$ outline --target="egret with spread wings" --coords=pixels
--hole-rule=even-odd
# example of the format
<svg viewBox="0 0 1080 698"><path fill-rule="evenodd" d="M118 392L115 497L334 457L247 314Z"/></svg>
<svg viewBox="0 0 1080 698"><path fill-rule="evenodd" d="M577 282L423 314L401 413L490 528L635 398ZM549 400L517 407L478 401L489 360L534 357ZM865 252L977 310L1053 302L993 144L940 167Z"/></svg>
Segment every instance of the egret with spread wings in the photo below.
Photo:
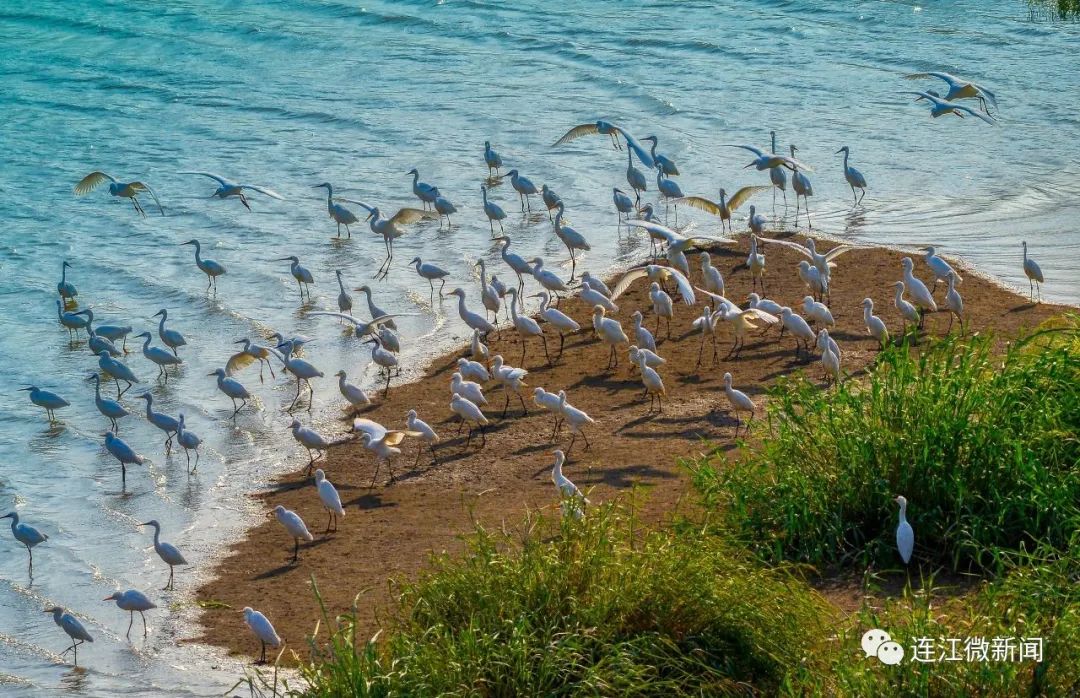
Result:
<svg viewBox="0 0 1080 698"><path fill-rule="evenodd" d="M666 256L672 266L688 278L690 274L688 261L685 256L686 250L703 242L722 245L736 244L734 240L701 235L685 236L663 225L643 220L631 220L626 223L630 227L639 227L646 230L650 235L663 239L666 243Z"/></svg>
<svg viewBox="0 0 1080 698"><path fill-rule="evenodd" d="M615 300L621 295L636 281L643 278L648 278L651 282L658 283L662 288L667 280L673 279L678 287L679 293L686 305L692 306L697 302L693 287L687 278L682 273L675 269L658 265L647 265L629 271L618 281L612 293L611 300Z"/></svg>
<svg viewBox="0 0 1080 698"><path fill-rule="evenodd" d="M728 230L732 232L731 221L733 212L754 194L771 188L767 186L747 186L741 188L728 200L724 187L719 190L719 202L715 202L707 198L699 196L686 196L675 201L676 204L682 203L720 218L723 232L724 228L724 221L727 221Z"/></svg>
<svg viewBox="0 0 1080 698"><path fill-rule="evenodd" d="M278 200L284 200L283 196L268 188L257 185L243 184L229 180L217 174L200 171L184 171L177 174L186 175L195 175L208 177L218 182L218 188L211 194L211 198L218 198L223 199L234 196L239 198L242 204L250 211L251 207L244 192L246 190L258 192Z"/></svg>
<svg viewBox="0 0 1080 698"><path fill-rule="evenodd" d="M923 72L906 75L905 79L913 80L933 77L945 81L948 85L949 89L943 99L950 102L959 99L977 99L987 113L987 102L997 108L996 96L989 90L978 84L945 72Z"/></svg>
<svg viewBox="0 0 1080 698"><path fill-rule="evenodd" d="M398 447L406 437L418 437L422 435L420 431L404 430L389 430L378 422L363 418L356 418L353 424L354 431L359 433L362 444L376 455L376 468L370 487L373 487L382 463L385 462L390 472L390 483L397 481L392 469L391 458L402 453Z"/></svg>
<svg viewBox="0 0 1080 698"><path fill-rule="evenodd" d="M621 126L604 120L599 120L595 122L583 124L573 127L554 143L553 147L567 143L584 136L597 134L610 136L614 145L618 148L618 136L621 135L625 140L628 146L637 156L643 165L651 169L656 165L651 153L643 147L634 136Z"/></svg>
<svg viewBox="0 0 1080 698"><path fill-rule="evenodd" d="M368 219L371 231L383 237L387 255L375 276L386 276L393 256L393 241L405 234L404 226L416 223L422 220L436 218L438 213L407 207L399 209L392 217L384 217L377 206L371 206L361 201L337 197L337 201L355 204L360 206L369 212Z"/></svg>
<svg viewBox="0 0 1080 698"><path fill-rule="evenodd" d="M966 114L982 120L991 125L996 125L997 121L987 114L963 105L958 104L942 98L931 91L905 91L900 94L917 95L916 101L928 100L932 106L930 112L932 119L945 115L952 114L963 119Z"/></svg>
<svg viewBox="0 0 1080 698"><path fill-rule="evenodd" d="M141 181L121 182L106 173L99 171L95 171L86 176L76 184L74 191L76 195L84 195L95 189L105 181L109 182L109 192L112 196L128 198L132 201L135 210L145 217L145 211L137 198L138 194L145 192L149 193L159 208L159 212L164 215L160 202L154 191L147 185Z"/></svg>

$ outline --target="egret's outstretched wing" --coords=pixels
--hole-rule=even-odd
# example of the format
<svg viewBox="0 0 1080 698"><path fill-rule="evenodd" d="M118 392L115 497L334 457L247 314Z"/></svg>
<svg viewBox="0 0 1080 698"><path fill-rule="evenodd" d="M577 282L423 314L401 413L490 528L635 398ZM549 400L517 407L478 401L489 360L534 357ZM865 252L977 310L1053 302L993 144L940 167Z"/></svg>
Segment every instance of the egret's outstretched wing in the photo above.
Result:
<svg viewBox="0 0 1080 698"><path fill-rule="evenodd" d="M215 180L222 186L235 186L235 184L216 174L202 171L182 171L177 174L186 175L196 175L205 176Z"/></svg>
<svg viewBox="0 0 1080 698"><path fill-rule="evenodd" d="M721 295L710 292L700 287L693 287L698 291L706 295L717 304L717 308L721 304L726 304L731 307L739 307L728 299Z"/></svg>
<svg viewBox="0 0 1080 698"><path fill-rule="evenodd" d="M763 310L755 309L749 309L740 312L740 314L744 317L756 318L769 325L773 325L780 322L780 318Z"/></svg>
<svg viewBox="0 0 1080 698"><path fill-rule="evenodd" d="M968 114L976 117L992 125L996 125L997 121L988 115L980 111L967 107L967 106L951 103L952 109L962 111Z"/></svg>
<svg viewBox="0 0 1080 698"><path fill-rule="evenodd" d="M769 186L745 186L740 189L732 196L726 202L730 211L734 211L754 194L763 191L771 189Z"/></svg>
<svg viewBox="0 0 1080 698"><path fill-rule="evenodd" d="M408 430L395 430L391 431L387 431L384 438L384 442L389 446L396 446L402 443L406 437L418 437L422 435L421 432Z"/></svg>
<svg viewBox="0 0 1080 698"><path fill-rule="evenodd" d="M628 220L626 226L643 228L651 234L661 237L670 242L678 240L683 237L672 229L660 224L638 219Z"/></svg>
<svg viewBox="0 0 1080 698"><path fill-rule="evenodd" d="M117 180L111 176L101 171L96 171L89 174L82 179L75 185L74 190L75 194L79 195L83 195L93 190L105 181L116 182Z"/></svg>
<svg viewBox="0 0 1080 698"><path fill-rule="evenodd" d="M800 169L810 173L814 172L813 168L806 164L794 158L777 154L775 154L770 157L776 161L778 165L786 167L792 170Z"/></svg>
<svg viewBox="0 0 1080 698"><path fill-rule="evenodd" d="M641 268L632 269L625 273L616 284L613 290L610 298L613 302L621 295L637 280L648 277L648 272L646 267L639 267Z"/></svg>
<svg viewBox="0 0 1080 698"><path fill-rule="evenodd" d="M256 361L256 357L253 356L246 351L242 351L231 356L226 365L225 370L227 376L231 376Z"/></svg>
<svg viewBox="0 0 1080 698"><path fill-rule="evenodd" d="M680 203L716 216L722 216L722 207L717 203L704 197L696 196L688 196L675 199L674 202L676 205Z"/></svg>
<svg viewBox="0 0 1080 698"><path fill-rule="evenodd" d="M282 195L268 188L255 185L246 185L241 185L241 188L253 190L273 198L284 201L285 199Z"/></svg>
<svg viewBox="0 0 1080 698"><path fill-rule="evenodd" d="M683 247L687 247L707 243L715 245L728 245L737 244L738 241L732 239L698 235L692 235L681 239L679 242Z"/></svg>
<svg viewBox="0 0 1080 698"><path fill-rule="evenodd" d="M159 208L159 212L163 216L163 209L155 192L146 184L140 181L136 181L129 184L129 187L137 191L145 191L150 194Z"/></svg>
<svg viewBox="0 0 1080 698"><path fill-rule="evenodd" d="M572 128L555 142L552 147L567 143L587 135L598 134L599 130L596 122L576 126Z"/></svg>
<svg viewBox="0 0 1080 698"><path fill-rule="evenodd" d="M387 435L388 431L384 426L379 423L369 419L363 418L355 418L353 424L353 430L356 432L368 433L373 441L378 441Z"/></svg>
<svg viewBox="0 0 1080 698"><path fill-rule="evenodd" d="M674 279L677 285L680 294L685 304L692 307L696 302L696 297L694 292L694 288L688 279L679 271L673 268L664 267L667 276Z"/></svg>
<svg viewBox="0 0 1080 698"><path fill-rule="evenodd" d="M741 148L749 151L753 153L758 157L761 157L765 155L764 151L752 146L744 144L722 144L723 147L732 147Z"/></svg>
<svg viewBox="0 0 1080 698"><path fill-rule="evenodd" d="M656 165L650 151L642 146L635 137L621 127L615 127L625 140L628 146L634 153L642 164L649 169L653 169Z"/></svg>
<svg viewBox="0 0 1080 698"><path fill-rule="evenodd" d="M369 212L373 210L374 207L367 204L359 200L355 200L343 197L333 197L334 202L339 202L348 203L360 206Z"/></svg>
<svg viewBox="0 0 1080 698"><path fill-rule="evenodd" d="M812 260L813 258L809 250L801 244L791 241L767 238L758 236L757 238L758 242L784 246L799 252L807 258Z"/></svg>
<svg viewBox="0 0 1080 698"><path fill-rule="evenodd" d="M857 248L851 245L842 244L835 247L828 252L824 254L825 259L830 262L834 259L847 252Z"/></svg>
<svg viewBox="0 0 1080 698"><path fill-rule="evenodd" d="M368 322L363 321L349 314L325 311L312 311L307 313L308 316L327 316L340 318L348 321L357 327L367 327L369 331L398 317L410 316L416 314L391 314L383 315Z"/></svg>
<svg viewBox="0 0 1080 698"><path fill-rule="evenodd" d="M417 222L421 220L434 218L437 214L431 211L424 210L406 207L399 210L390 220L396 225L405 225Z"/></svg>

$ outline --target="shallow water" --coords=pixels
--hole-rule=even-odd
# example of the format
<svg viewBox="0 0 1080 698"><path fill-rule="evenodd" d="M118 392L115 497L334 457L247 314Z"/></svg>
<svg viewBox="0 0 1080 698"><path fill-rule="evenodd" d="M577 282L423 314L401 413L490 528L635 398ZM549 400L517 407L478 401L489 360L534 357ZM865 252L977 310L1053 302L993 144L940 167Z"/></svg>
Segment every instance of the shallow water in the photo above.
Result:
<svg viewBox="0 0 1080 698"><path fill-rule="evenodd" d="M716 9L709 3L560 2L517 7L481 2L256 2L88 3L12 0L0 6L0 112L8 126L0 132L0 265L0 354L10 359L0 385L12 408L0 422L0 510L13 508L51 538L35 552L35 576L28 578L25 551L0 531L0 694L215 695L232 684L242 667L207 648L174 643L194 634L191 592L214 557L256 513L244 495L301 454L286 430L294 383L281 378L260 383L253 366L239 377L260 399L259 409L230 420L231 407L206 374L236 350L231 340L278 330L317 337L306 356L324 370L310 417L330 429L340 403L332 373L343 367L366 385L375 380L364 350L330 319L304 316L311 307L336 310L335 268L354 286L370 281L384 250L361 223L350 240L336 241L318 182L389 209L415 204L405 172L414 166L459 206L452 231L421 224L398 242L392 274L374 286L378 304L400 314L407 362L464 337L452 303L428 304L428 289L404 264L417 255L448 268L477 302L470 263L482 255L506 279L479 211L482 142L491 139L508 164L555 188L594 248L582 265L597 272L638 259L649 247L643 237L618 234L609 187L624 184L625 156L595 136L558 149L548 147L567 127L603 116L660 139L661 150L679 162L683 190L711 196L768 178L741 166L750 159L724 142L767 144L769 128L815 166L812 216L821 232L873 243L931 243L1021 287L1020 240L1027 238L1048 279L1046 299L1080 299L1079 122L1066 95L1080 94L1080 76L1071 68L1080 28L1072 23L1035 23L1023 2L829 2L751 0ZM106 421L95 410L87 377L97 366L83 342L71 346L55 318L55 287L64 257L74 263L69 278L102 321L156 330L152 314L164 306L188 340L183 368L164 386L130 339L128 362L145 381L128 394L120 434L153 462L130 470L124 494L116 462L101 447ZM995 88L1001 104L1001 127L954 118L934 120L897 91L937 84L900 81L904 72L936 69L968 75ZM159 433L143 419L133 395L147 388L171 415L183 411L204 442L199 472L189 477L183 455L166 457ZM76 199L71 186L93 168L152 184L166 206L164 219L143 196L147 219L101 191ZM561 262L566 254L541 213L523 219L509 185L493 193L510 214L506 227L521 251ZM146 590L158 602L148 640L125 641L124 613L100 598L128 586ZM289 202L251 195L252 213L235 200L209 199L211 180L175 174L186 169L209 170L278 189ZM80 649L80 672L60 663L65 637L40 608L67 605L80 615L97 641ZM158 592L168 574L139 523L154 517L194 565L177 573L177 592ZM33 382L71 400L56 429L16 389ZM852 209L835 150L846 142L870 186L863 206ZM184 240L195 237L229 270L212 298ZM294 253L316 274L315 302L301 308L286 262L270 261ZM698 215L700 228L715 231L715 223ZM755 199L769 213L772 195Z"/></svg>

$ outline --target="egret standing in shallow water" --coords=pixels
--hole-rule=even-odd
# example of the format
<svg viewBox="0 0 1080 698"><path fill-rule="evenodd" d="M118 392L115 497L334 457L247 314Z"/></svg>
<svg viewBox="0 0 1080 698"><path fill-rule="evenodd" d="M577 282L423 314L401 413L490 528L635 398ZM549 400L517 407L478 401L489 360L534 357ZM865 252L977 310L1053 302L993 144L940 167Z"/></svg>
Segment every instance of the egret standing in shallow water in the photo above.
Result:
<svg viewBox="0 0 1080 698"><path fill-rule="evenodd" d="M250 211L251 209L244 191L249 190L258 192L278 200L284 200L283 196L268 188L255 185L242 184L228 180L216 174L199 171L184 171L177 174L186 175L198 175L208 177L218 182L218 188L211 194L211 198L218 198L223 199L234 196L238 197L243 205Z"/></svg>
<svg viewBox="0 0 1080 698"><path fill-rule="evenodd" d="M519 193L519 197L521 201L521 210L526 212L526 206L531 212L531 195L539 193L534 183L520 174L516 168L511 170L505 176L511 177L511 186Z"/></svg>
<svg viewBox="0 0 1080 698"><path fill-rule="evenodd" d="M628 159L628 165L626 173L627 182L631 188L635 195L635 205L640 205L640 193L647 190L647 179L643 172L634 166L633 161L633 149L627 149Z"/></svg>
<svg viewBox="0 0 1080 698"><path fill-rule="evenodd" d="M907 505L907 499L903 496L897 496L894 500L899 506L899 522L896 531L896 541L898 551L905 565L909 563L913 552L914 542L914 534L913 529L906 517Z"/></svg>
<svg viewBox="0 0 1080 698"><path fill-rule="evenodd" d="M335 375L339 377L339 391L352 406L358 408L371 404L370 398L363 389L347 381L347 373L343 370L339 370Z"/></svg>
<svg viewBox="0 0 1080 698"><path fill-rule="evenodd" d="M850 147L845 145L836 152L836 154L843 153L844 155L843 166L844 176L846 180L851 188L855 205L861 202L864 195L867 184L865 177L855 168L848 164L850 151ZM861 189L861 195L856 195L856 189Z"/></svg>
<svg viewBox="0 0 1080 698"><path fill-rule="evenodd" d="M360 201L341 198L337 200L359 205L370 213L367 217L371 231L377 235L382 236L386 252L386 257L374 277L384 277L388 274L393 255L393 241L405 234L404 226L435 217L439 215L420 209L407 207L399 209L392 217L384 217L377 206L372 206Z"/></svg>
<svg viewBox="0 0 1080 698"><path fill-rule="evenodd" d="M323 507L328 513L328 521L326 529L323 533L329 533L333 523L333 530L337 531L337 517L345 517L345 512L338 492L332 483L325 476L323 469L317 469L315 472L315 484L318 495Z"/></svg>
<svg viewBox="0 0 1080 698"><path fill-rule="evenodd" d="M62 607L52 607L43 611L46 613L51 613L56 624L70 637L73 642L72 646L66 649L61 653L62 655L69 651L73 651L74 655L74 663L77 667L77 647L84 642L94 642L93 638L78 619L74 615L67 611Z"/></svg>
<svg viewBox="0 0 1080 698"><path fill-rule="evenodd" d="M197 470L199 459L199 453L198 449L201 443L201 439L195 434L187 430L183 413L178 414L178 426L176 434L177 442L184 450L188 465L190 465L190 458L189 451L194 450L196 454L195 466L188 472L190 474Z"/></svg>
<svg viewBox="0 0 1080 698"><path fill-rule="evenodd" d="M227 376L225 369L220 368L207 375L217 377L217 386L220 391L230 397L234 407L233 418L246 405L251 396L247 389L236 379ZM237 399L241 401L238 407L236 403Z"/></svg>
<svg viewBox="0 0 1080 698"><path fill-rule="evenodd" d="M787 205L786 200L787 176L784 165L778 165L769 168L770 179L773 186L773 211L775 216L775 192L778 188L783 194L785 209ZM771 130L771 153L776 154L776 132ZM794 161L794 152L791 157Z"/></svg>
<svg viewBox="0 0 1080 698"><path fill-rule="evenodd" d="M89 325L89 321L83 314L83 312L69 312L63 310L63 303L60 299L56 299L56 304L59 323L68 331L70 341L77 339L79 329L85 328Z"/></svg>
<svg viewBox="0 0 1080 698"><path fill-rule="evenodd" d="M32 577L33 569L33 565L32 548L47 540L48 536L42 533L37 529L25 523L20 523L20 518L17 512L10 512L0 518L10 518L11 522L10 526L14 539L24 545L28 551L29 561L28 572Z"/></svg>
<svg viewBox="0 0 1080 698"><path fill-rule="evenodd" d="M797 206L796 211L795 225L798 226L799 204L799 198L802 197L805 207L807 219L808 227L812 228L809 211L808 202L809 197L813 196L813 187L808 177L802 172L796 166L792 173L791 179L792 183L792 188L796 195L796 202ZM789 145L793 160L797 149L795 145Z"/></svg>
<svg viewBox="0 0 1080 698"><path fill-rule="evenodd" d="M120 462L122 469L122 487L126 487L126 464L136 464L141 465L146 461L145 457L135 452L133 448L119 437L111 432L105 432L103 435L105 440L104 443L106 450L111 454Z"/></svg>
<svg viewBox="0 0 1080 698"><path fill-rule="evenodd" d="M148 636L148 631L144 612L151 609L156 608L155 604L149 600L147 596L138 590L131 589L124 591L116 591L111 595L102 599L105 601L114 601L121 610L129 611L130 618L126 636L130 638L130 631L133 624L133 620L134 612L139 612L143 622L144 628L144 637Z"/></svg>
<svg viewBox="0 0 1080 698"><path fill-rule="evenodd" d="M32 403L46 410L50 425L56 422L54 410L70 406L69 402L57 394L50 391L43 390L35 386L28 386L18 390L29 392L29 397Z"/></svg>
<svg viewBox="0 0 1080 698"><path fill-rule="evenodd" d="M62 277L57 286L58 293L65 302L73 302L77 296L78 292L74 285L66 281L66 270L72 266L66 259L62 264Z"/></svg>
<svg viewBox="0 0 1080 698"><path fill-rule="evenodd" d="M337 237L340 238L340 229L343 224L346 228L348 237L351 239L351 231L349 226L358 222L357 216L340 204L334 201L332 185L327 181L312 188L318 188L325 187L327 190L327 208L329 217L335 221L337 225Z"/></svg>
<svg viewBox="0 0 1080 698"><path fill-rule="evenodd" d="M484 212L489 221L490 234L494 235L494 231L493 226L495 221L500 223L500 231L504 233L504 228L502 222L507 216L504 210L497 204L488 198L488 189L486 185L481 185Z"/></svg>
<svg viewBox="0 0 1080 698"><path fill-rule="evenodd" d="M678 176L680 173L675 163L669 158L656 152L658 145L658 139L654 134L640 139L644 141L651 141L652 144L650 152L654 165L662 170L664 175L671 176Z"/></svg>
<svg viewBox="0 0 1080 698"><path fill-rule="evenodd" d="M282 641L266 616L250 607L245 607L242 611L245 623L251 631L260 640L261 646L261 656L258 663L262 664L266 664L266 646L268 644L274 647L279 647Z"/></svg>
<svg viewBox="0 0 1080 698"><path fill-rule="evenodd" d="M154 548L159 557L169 566L169 580L166 586L161 590L170 590L174 588L174 567L180 565L186 565L188 564L178 549L171 544L160 540L160 524L155 520L151 520L139 525L144 527L147 526L154 528Z"/></svg>
<svg viewBox="0 0 1080 698"><path fill-rule="evenodd" d="M558 211L554 222L556 235L562 240L570 255L572 264L572 272L570 281L573 281L576 273L576 251L590 251L591 247L583 235L568 225L564 225L562 221L565 214L565 205L561 200L557 207Z"/></svg>
<svg viewBox="0 0 1080 698"><path fill-rule="evenodd" d="M665 178L663 170L658 165L656 176L657 189L665 204L665 221L666 217L667 205L669 201L674 200L675 223L677 226L678 220L678 201L686 197L678 183L674 180Z"/></svg>
<svg viewBox="0 0 1080 698"><path fill-rule="evenodd" d="M97 373L93 373L87 378L95 383L95 405L101 414L109 419L114 432L118 432L118 424L117 420L130 414L120 402L111 399L103 398L100 393L100 379Z"/></svg>
<svg viewBox="0 0 1080 698"><path fill-rule="evenodd" d="M440 218L440 228L441 226L441 217L445 216L448 230L452 225L450 215L457 212L456 206L448 199L441 194L438 187L434 187L432 191L435 197L433 203L433 207Z"/></svg>
<svg viewBox="0 0 1080 698"><path fill-rule="evenodd" d="M719 192L719 199L718 203L704 197L696 196L690 196L679 199L676 203L683 203L697 209L704 211L720 218L723 232L726 220L728 232L732 230L731 225L732 213L754 194L770 188L765 186L747 186L741 188L728 200L725 189L721 188Z"/></svg>
<svg viewBox="0 0 1080 698"><path fill-rule="evenodd" d="M413 176L412 190L415 196L421 200L422 204L425 208L429 205L433 203L437 195L435 189L432 185L419 181L419 173L417 169L413 168L405 174Z"/></svg>
<svg viewBox="0 0 1080 698"><path fill-rule="evenodd" d="M292 564L298 562L298 552L300 539L310 543L314 538L299 515L281 505L277 505L273 511L268 513L267 516L274 515L290 536L294 541L294 548L293 555L291 559Z"/></svg>
<svg viewBox="0 0 1080 698"><path fill-rule="evenodd" d="M201 258L201 244L196 238L180 244L185 245L195 245L195 259L197 267L208 276L208 282L207 290L208 292L212 287L216 294L217 277L226 274L226 268L214 260L208 259Z"/></svg>
<svg viewBox="0 0 1080 698"><path fill-rule="evenodd" d="M99 354L99 366L109 377L113 378L116 383L117 389L117 400L121 397L124 392L131 388L133 384L139 381L131 369L124 363L118 359L112 357L107 350L102 350ZM124 380L128 385L121 391L119 383L120 380Z"/></svg>
<svg viewBox="0 0 1080 698"><path fill-rule="evenodd" d="M290 273L297 282L301 300L303 303L304 295L304 287L307 287L308 300L311 301L310 285L314 283L313 275L308 269L300 265L299 260L297 256L290 256L281 258L274 261L290 261Z"/></svg>
<svg viewBox="0 0 1080 698"><path fill-rule="evenodd" d="M145 217L146 213L136 197L144 191L150 194L159 208L160 215L164 216L160 202L151 188L142 181L120 182L112 176L100 171L96 171L89 174L77 183L74 190L77 195L85 195L96 188L105 181L109 182L109 192L112 196L127 198L131 200L136 211Z"/></svg>
<svg viewBox="0 0 1080 698"><path fill-rule="evenodd" d="M150 347L152 336L150 332L143 332L135 337L145 337L144 344L142 350L144 357L157 365L159 369L159 378L164 376L166 384L168 380L167 366L172 366L182 364L183 360L171 352L160 347Z"/></svg>
<svg viewBox="0 0 1080 698"><path fill-rule="evenodd" d="M424 263L420 257L415 257L409 264L414 266L418 275L429 281L432 303L435 291L434 293L433 281L438 278L441 282L439 294L442 297L445 286L446 277L449 276L449 272L431 263Z"/></svg>
<svg viewBox="0 0 1080 698"><path fill-rule="evenodd" d="M1040 267L1036 261L1028 256L1028 249L1026 241L1022 241L1023 253L1023 269L1025 274L1029 280L1029 299L1034 300L1035 291L1034 288L1037 288L1039 302L1041 302L1041 285L1044 281L1044 277Z"/></svg>
<svg viewBox="0 0 1080 698"><path fill-rule="evenodd" d="M179 420L168 415L162 412L157 412L152 409L153 397L151 393L147 392L136 396L140 399L146 400L146 415L147 421L165 433L167 438L165 444L167 454L171 449L172 441L179 427Z"/></svg>
<svg viewBox="0 0 1080 698"><path fill-rule="evenodd" d="M494 170L496 177L499 173L499 170L503 164L501 157L496 151L492 149L490 141L485 141L484 157L488 170L489 177L491 177L492 170Z"/></svg>

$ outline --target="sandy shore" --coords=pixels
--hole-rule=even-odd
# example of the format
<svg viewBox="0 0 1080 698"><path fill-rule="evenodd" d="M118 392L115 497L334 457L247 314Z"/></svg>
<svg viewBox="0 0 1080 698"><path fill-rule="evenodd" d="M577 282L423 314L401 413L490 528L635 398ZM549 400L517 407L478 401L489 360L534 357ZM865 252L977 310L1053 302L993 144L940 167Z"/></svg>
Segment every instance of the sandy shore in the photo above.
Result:
<svg viewBox="0 0 1080 698"><path fill-rule="evenodd" d="M316 534L315 541L302 547L300 564L289 564L292 543L274 519L256 526L219 561L215 577L200 588L197 597L230 606L203 610L204 642L225 646L230 652L251 653L258 649L233 610L251 604L264 612L295 651L306 654L306 640L321 615L309 582L314 575L331 614L346 611L360 592L359 611L370 635L383 625L393 604L395 579L408 578L424 567L431 552L459 551L458 534L472 529L474 519L487 525L518 524L527 508L550 506L557 498L550 478L551 450L569 445L567 431L551 442L552 419L526 399L530 414L522 418L520 404L512 400L508 417L489 426L486 446L466 446L449 409L449 383L460 349L435 360L421 381L395 388L362 415L393 428L404 428L406 411L413 408L443 436L436 465L425 451L414 468L417 443L408 443L396 467L399 482L388 487L382 473L374 489L368 489L374 470L373 456L356 442L336 447L320 465L338 488L348 512L337 533L321 534L327 520L304 466L257 495L268 511L278 503L298 512ZM712 365L708 348L700 371L693 371L701 336L689 327L702 308L678 304L670 340L661 341L658 351L670 362L660 370L670 396L661 415L648 415L639 380L623 354L617 370L604 372L609 350L591 337L591 308L569 299L560 308L580 322L584 331L568 339L562 359L549 368L535 339L527 347L528 385L568 391L570 401L598 421L588 433L591 450L578 439L564 472L596 501L610 500L636 485L649 489L643 517L659 522L678 505L687 485L675 459L718 449L725 452L737 448L732 432L736 423L723 392L722 373L730 370L737 386L759 402L775 378L802 369L816 381L823 377L819 362L797 361L791 337L778 340L776 331L749 339L740 359ZM837 325L833 334L844 351L844 370L850 375L862 370L876 355L877 343L865 334L860 303L869 294L877 312L897 334L901 320L892 304L891 283L901 278L901 253L876 247L851 251L838 259L831 306ZM1037 305L989 280L967 273L961 287L969 328L1014 335L1066 310L1065 306ZM799 312L805 289L795 270L801 256L785 247L767 247L769 297L788 304ZM714 265L724 273L728 297L742 302L751 286L744 264L748 242L744 236L737 246L713 251ZM633 310L641 309L650 328L655 327L644 282L639 282L618 301L617 317L631 335ZM516 367L522 350L513 329L491 339L489 346ZM926 332L940 335L948 325L948 314L942 312L927 319ZM498 417L504 400L500 390L489 390L489 416ZM722 358L733 339L726 327L719 334ZM927 281L931 277L921 259L916 261L916 273ZM692 259L693 282L700 283L697 259ZM558 347L557 334L548 334L549 348ZM456 312L448 301L444 311Z"/></svg>

